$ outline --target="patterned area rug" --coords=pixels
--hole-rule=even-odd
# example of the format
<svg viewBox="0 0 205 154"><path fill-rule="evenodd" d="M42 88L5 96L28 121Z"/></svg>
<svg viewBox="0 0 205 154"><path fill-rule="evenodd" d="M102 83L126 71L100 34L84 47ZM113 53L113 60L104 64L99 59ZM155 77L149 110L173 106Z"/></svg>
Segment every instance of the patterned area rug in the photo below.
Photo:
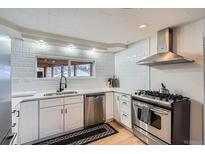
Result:
<svg viewBox="0 0 205 154"><path fill-rule="evenodd" d="M92 142L109 136L115 134L119 132L113 128L113 127L106 123L103 124L101 124L90 127L83 130L78 131L68 134L54 138L44 141L34 144L36 145L84 145Z"/></svg>

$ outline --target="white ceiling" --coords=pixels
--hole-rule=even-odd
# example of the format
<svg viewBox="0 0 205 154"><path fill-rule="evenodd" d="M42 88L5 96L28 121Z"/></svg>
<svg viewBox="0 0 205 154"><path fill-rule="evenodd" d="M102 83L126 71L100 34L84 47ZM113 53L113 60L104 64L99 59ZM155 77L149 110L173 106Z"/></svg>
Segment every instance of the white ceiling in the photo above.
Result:
<svg viewBox="0 0 205 154"><path fill-rule="evenodd" d="M36 30L58 34L90 40L95 41L107 43L129 43L137 40L142 38L147 34L154 32L167 27L173 27L189 22L199 19L205 16L205 9L72 9L69 8L65 9L0 9L0 17L10 21L18 25ZM145 23L149 25L146 29L139 29L138 26Z"/></svg>

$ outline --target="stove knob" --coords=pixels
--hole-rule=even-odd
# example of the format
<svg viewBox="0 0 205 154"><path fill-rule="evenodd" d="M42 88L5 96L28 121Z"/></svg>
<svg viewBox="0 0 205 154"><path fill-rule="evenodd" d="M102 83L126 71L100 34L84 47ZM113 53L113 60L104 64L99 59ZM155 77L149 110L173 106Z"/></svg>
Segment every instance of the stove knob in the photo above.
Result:
<svg viewBox="0 0 205 154"><path fill-rule="evenodd" d="M181 96L180 94L178 97L179 100L182 100L183 98L182 94Z"/></svg>

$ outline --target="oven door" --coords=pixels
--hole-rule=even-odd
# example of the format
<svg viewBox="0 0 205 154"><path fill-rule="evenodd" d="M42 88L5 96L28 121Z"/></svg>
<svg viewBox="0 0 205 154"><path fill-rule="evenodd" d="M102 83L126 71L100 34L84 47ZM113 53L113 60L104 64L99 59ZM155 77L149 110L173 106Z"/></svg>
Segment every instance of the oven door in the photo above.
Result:
<svg viewBox="0 0 205 154"><path fill-rule="evenodd" d="M133 100L132 106L133 112L133 118L132 120L133 124L154 135L155 136L168 143L171 144L171 111L163 108L151 105L151 122L148 124L140 120L141 118L142 108L148 105L145 103L137 100Z"/></svg>

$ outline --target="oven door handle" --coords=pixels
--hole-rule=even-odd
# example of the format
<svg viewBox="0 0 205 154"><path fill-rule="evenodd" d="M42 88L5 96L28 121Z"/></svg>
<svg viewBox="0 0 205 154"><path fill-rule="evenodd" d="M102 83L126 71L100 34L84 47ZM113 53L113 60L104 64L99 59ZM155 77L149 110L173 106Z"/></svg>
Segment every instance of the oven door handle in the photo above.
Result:
<svg viewBox="0 0 205 154"><path fill-rule="evenodd" d="M166 115L168 115L168 112L166 111L161 110L152 108L151 110L150 108L150 110L159 114Z"/></svg>
<svg viewBox="0 0 205 154"><path fill-rule="evenodd" d="M159 114L166 115L168 115L168 112L166 111L153 108L150 109L150 110ZM135 104L134 105L141 109L143 108L143 106Z"/></svg>

